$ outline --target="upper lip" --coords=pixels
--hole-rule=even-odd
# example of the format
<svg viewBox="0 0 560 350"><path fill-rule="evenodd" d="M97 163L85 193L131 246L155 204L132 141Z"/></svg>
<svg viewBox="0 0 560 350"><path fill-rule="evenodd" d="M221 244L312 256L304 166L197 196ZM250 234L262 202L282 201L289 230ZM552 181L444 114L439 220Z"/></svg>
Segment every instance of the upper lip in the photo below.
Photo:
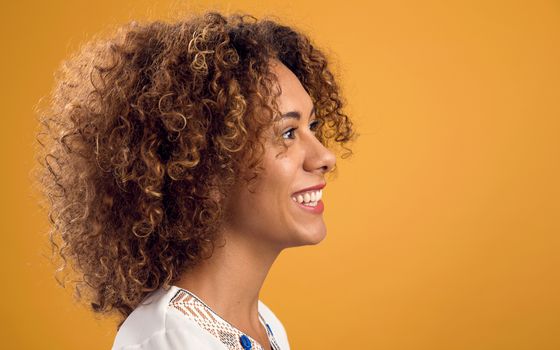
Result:
<svg viewBox="0 0 560 350"><path fill-rule="evenodd" d="M326 186L326 183L321 183L323 184L320 184L305 188L298 191L293 194L294 195L296 195L305 192L315 190L320 190Z"/></svg>

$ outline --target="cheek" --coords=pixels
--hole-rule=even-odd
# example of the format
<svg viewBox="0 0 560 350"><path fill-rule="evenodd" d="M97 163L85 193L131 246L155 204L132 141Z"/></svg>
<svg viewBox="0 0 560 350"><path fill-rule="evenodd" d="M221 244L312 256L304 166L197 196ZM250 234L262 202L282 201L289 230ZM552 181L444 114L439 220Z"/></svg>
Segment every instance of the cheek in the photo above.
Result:
<svg viewBox="0 0 560 350"><path fill-rule="evenodd" d="M286 152L276 157L267 157L264 163L265 170L263 172L263 182L267 183L268 186L277 187L288 187L293 186L299 169L302 168L302 163L299 159L297 152L293 149L288 149ZM292 188L288 188L289 191Z"/></svg>
<svg viewBox="0 0 560 350"><path fill-rule="evenodd" d="M297 169L289 162L277 160L273 164L268 163L264 171L259 174L258 182L252 184L251 188L254 193L251 193L248 188L243 188L232 201L231 206L234 221L237 228L249 233L269 236L268 239L274 239L286 234L286 229L290 224L293 213L291 194L294 190Z"/></svg>
<svg viewBox="0 0 560 350"><path fill-rule="evenodd" d="M231 199L230 205L231 222L237 231L252 236L257 235L266 236L268 240L281 240L286 238L286 234L294 225L294 209L291 194L297 190L296 186L301 186L304 179L297 179L301 174L302 164L293 147L277 157L279 150L269 148L263 159L263 169L258 176L257 181L252 183L250 187L252 192L244 184Z"/></svg>

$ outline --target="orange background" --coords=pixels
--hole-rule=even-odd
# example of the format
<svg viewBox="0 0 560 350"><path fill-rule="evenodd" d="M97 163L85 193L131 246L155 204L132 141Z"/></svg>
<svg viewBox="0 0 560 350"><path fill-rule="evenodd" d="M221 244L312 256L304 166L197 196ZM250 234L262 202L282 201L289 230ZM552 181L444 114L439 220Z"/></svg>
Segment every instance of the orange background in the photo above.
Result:
<svg viewBox="0 0 560 350"><path fill-rule="evenodd" d="M328 52L348 100L348 109L361 135L354 147L354 158L338 161L339 175L331 180L324 193L328 237L320 245L283 251L270 273L260 296L285 324L293 349L470 349L560 349L560 1L552 1L257 1L49 1L13 1L2 4L1 18L2 52L1 58L2 134L0 148L2 164L1 332L2 349L109 349L115 336L115 320L94 315L83 305L73 303L71 290L60 289L53 278L54 268L48 261L47 216L37 208L37 194L30 183L36 122L32 108L52 87L54 70L79 44L101 30L134 19L170 18L170 14L215 8L224 11L242 10L260 17L269 14L308 33L317 45Z"/></svg>

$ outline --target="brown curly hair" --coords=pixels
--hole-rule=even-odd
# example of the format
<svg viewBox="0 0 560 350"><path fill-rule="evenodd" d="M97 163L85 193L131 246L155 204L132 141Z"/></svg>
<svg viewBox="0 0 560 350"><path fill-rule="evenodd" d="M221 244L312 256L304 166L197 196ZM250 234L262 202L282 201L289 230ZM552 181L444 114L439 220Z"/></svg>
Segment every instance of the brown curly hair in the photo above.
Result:
<svg viewBox="0 0 560 350"><path fill-rule="evenodd" d="M296 75L313 100L317 118L322 121L316 137L328 148L329 139L346 150L343 159L353 152L344 145L356 136L349 118L344 113L340 89L327 65L326 55L316 48L305 35L269 19L258 20L253 16L238 13L227 16L211 11L172 23L160 21L144 23L132 22L121 27L108 37L93 39L62 64L57 73L55 86L46 107L38 108L39 121L37 183L48 200L48 213L52 227L49 234L53 255L63 258L55 279L64 287L66 276L60 280L57 274L70 270L78 275L75 292L79 299L86 293L94 312L107 313L116 309L124 320L147 294L162 286L167 288L186 270L212 254L217 230L223 218L223 200L241 177L249 183L258 177L264 147L261 136L279 115L274 86L276 79L269 69L269 59L278 59Z"/></svg>

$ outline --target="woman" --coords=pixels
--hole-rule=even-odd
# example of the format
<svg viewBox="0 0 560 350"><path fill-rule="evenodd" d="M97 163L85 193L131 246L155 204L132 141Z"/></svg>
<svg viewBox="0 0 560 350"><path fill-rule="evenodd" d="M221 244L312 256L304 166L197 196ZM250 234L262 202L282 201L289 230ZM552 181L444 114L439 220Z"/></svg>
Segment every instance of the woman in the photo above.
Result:
<svg viewBox="0 0 560 350"><path fill-rule="evenodd" d="M322 195L326 174L335 168L335 155L328 148L330 140L351 153L344 145L354 137L352 123L343 112L339 88L327 66L325 55L311 44L306 36L276 22L238 14L225 17L215 11L174 23L130 23L109 38L94 40L63 65L48 107L41 113L42 174L39 179L50 201L51 242L63 259L63 271L67 260L82 279L75 287L79 297L85 293L96 313L118 312L122 318L112 349L289 349L288 337L281 322L259 298L259 292L269 270L279 253L285 248L319 243L325 236Z"/></svg>

